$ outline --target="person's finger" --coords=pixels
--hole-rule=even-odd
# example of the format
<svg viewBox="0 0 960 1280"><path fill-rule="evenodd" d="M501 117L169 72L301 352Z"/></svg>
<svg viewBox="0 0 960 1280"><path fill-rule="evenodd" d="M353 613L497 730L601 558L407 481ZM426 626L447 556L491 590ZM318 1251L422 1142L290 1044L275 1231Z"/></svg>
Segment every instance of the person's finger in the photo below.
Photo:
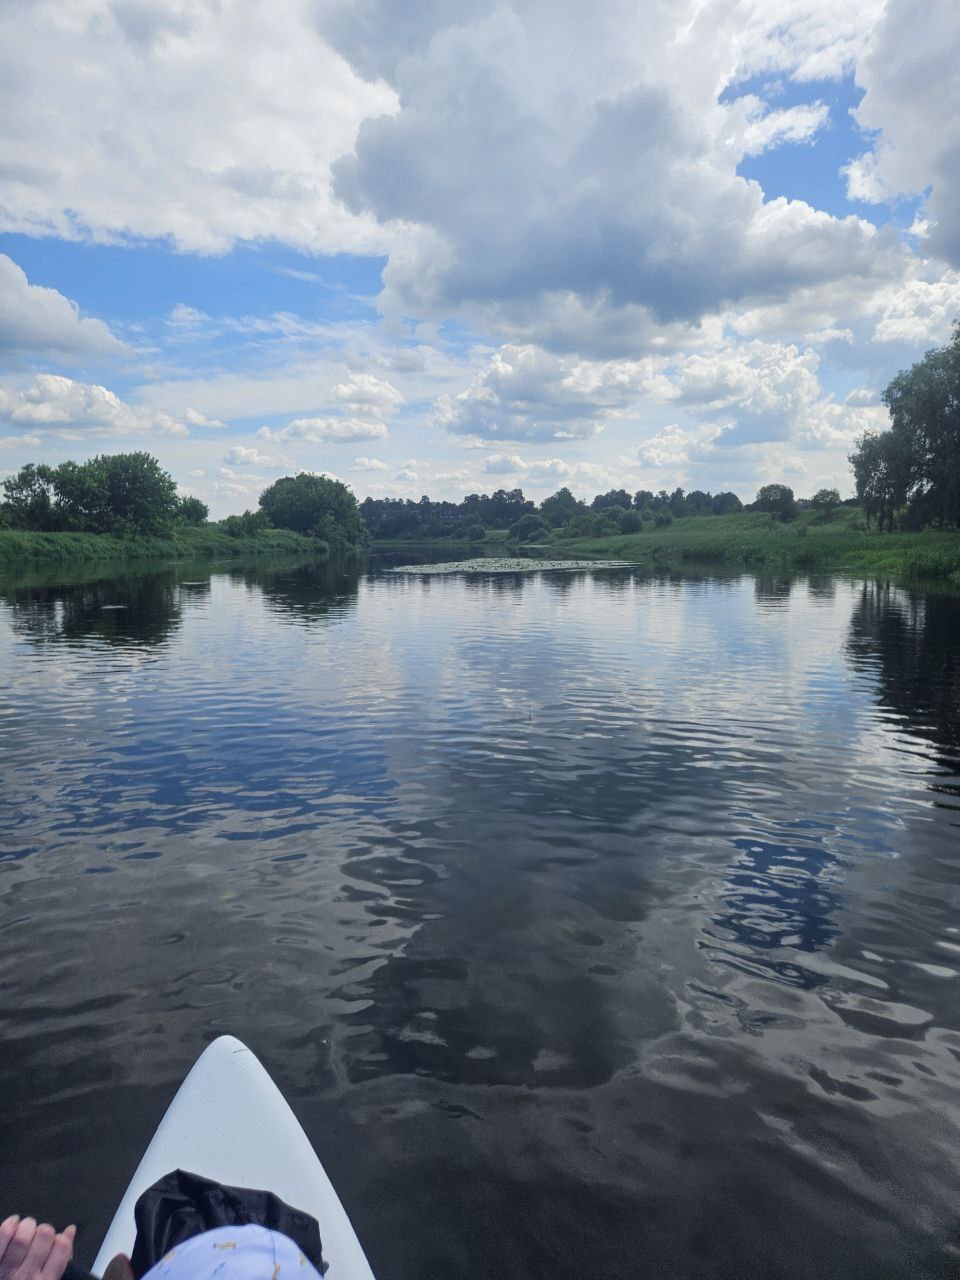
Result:
<svg viewBox="0 0 960 1280"><path fill-rule="evenodd" d="M27 1252L22 1261L16 1266L14 1279L29 1280L39 1272L45 1263L54 1241L56 1234L55 1228L46 1222L36 1228Z"/></svg>
<svg viewBox="0 0 960 1280"><path fill-rule="evenodd" d="M21 1220L17 1227L13 1237L8 1244L3 1260L3 1274L7 1275L20 1265L27 1254L34 1237L37 1227L36 1221L31 1216Z"/></svg>
<svg viewBox="0 0 960 1280"><path fill-rule="evenodd" d="M39 1280L60 1280L73 1255L73 1244L76 1231L76 1226L69 1226L63 1232L56 1234L46 1259L39 1273Z"/></svg>
<svg viewBox="0 0 960 1280"><path fill-rule="evenodd" d="M2 1262L5 1252L19 1225L20 1219L19 1215L11 1215L0 1224L0 1262Z"/></svg>

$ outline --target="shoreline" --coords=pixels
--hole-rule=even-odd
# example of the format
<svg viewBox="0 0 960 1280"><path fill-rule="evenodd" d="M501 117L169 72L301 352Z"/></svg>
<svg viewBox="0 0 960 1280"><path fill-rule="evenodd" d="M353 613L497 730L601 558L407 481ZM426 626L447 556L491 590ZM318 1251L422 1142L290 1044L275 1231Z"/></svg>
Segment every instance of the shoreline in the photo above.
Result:
<svg viewBox="0 0 960 1280"><path fill-rule="evenodd" d="M286 530L270 529L239 537L230 536L217 528L181 527L162 537L138 536L125 538L107 534L75 533L45 533L14 530L0 530L0 573L29 567L102 562L118 565L147 560L236 558L247 556L292 554L325 555L330 551L326 542Z"/></svg>
<svg viewBox="0 0 960 1280"><path fill-rule="evenodd" d="M547 559L582 558L625 561L647 570L719 568L755 572L842 573L846 575L893 578L901 582L960 589L960 530L881 533L864 527L861 511L847 508L828 521L812 512L803 512L797 520L784 525L758 513L682 518L667 526L627 535L615 534L600 538L554 539L524 548L508 542L500 530L483 541L439 540L373 541L365 550L369 554L405 552L423 562L431 549L472 552L474 557L510 557L527 550ZM0 530L0 574L20 573L35 568L99 563L116 567L150 561L234 559L272 555L328 556L328 543L287 530L269 529L237 538L212 527L179 527L164 537L118 537L109 534L53 533Z"/></svg>
<svg viewBox="0 0 960 1280"><path fill-rule="evenodd" d="M788 523L774 522L765 514L746 512L725 516L685 517L661 528L650 528L635 534L569 539L555 538L524 549L537 551L541 556L625 560L647 570L724 568L756 572L772 571L840 573L853 576L889 577L905 583L925 583L960 589L960 530L881 533L865 527L860 509L846 508L827 521L816 512L803 511L797 520ZM423 553L429 548L459 549L462 543L425 541L403 544L370 543L370 552L398 550ZM516 553L511 543L509 553L498 539L497 554ZM492 544L484 543L483 550L489 553Z"/></svg>

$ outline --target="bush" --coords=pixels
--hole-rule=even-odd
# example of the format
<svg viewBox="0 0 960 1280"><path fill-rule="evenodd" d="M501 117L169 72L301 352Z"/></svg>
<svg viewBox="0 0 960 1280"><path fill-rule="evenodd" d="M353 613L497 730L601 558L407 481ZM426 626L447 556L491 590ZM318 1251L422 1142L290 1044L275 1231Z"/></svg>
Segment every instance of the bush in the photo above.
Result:
<svg viewBox="0 0 960 1280"><path fill-rule="evenodd" d="M643 521L639 512L633 510L625 512L620 524L620 532L624 534L632 534L641 532L643 527Z"/></svg>
<svg viewBox="0 0 960 1280"><path fill-rule="evenodd" d="M236 538L250 536L261 530L269 528L269 522L265 514L261 511L254 512L246 509L241 515L230 515L219 522L219 528L229 536Z"/></svg>
<svg viewBox="0 0 960 1280"><path fill-rule="evenodd" d="M673 521L673 517L669 510L664 510L657 513L654 518L654 523L657 528L663 528L672 525Z"/></svg>
<svg viewBox="0 0 960 1280"><path fill-rule="evenodd" d="M526 513L510 529L511 536L522 542L528 542L534 539L545 537L550 533L550 527L540 515L533 513Z"/></svg>
<svg viewBox="0 0 960 1280"><path fill-rule="evenodd" d="M190 496L180 499L177 517L183 524L190 526L202 526L208 521L209 511L207 504L198 498Z"/></svg>
<svg viewBox="0 0 960 1280"><path fill-rule="evenodd" d="M472 541L478 541L484 539L486 535L486 531L481 524L474 524L467 527L465 531L465 537Z"/></svg>
<svg viewBox="0 0 960 1280"><path fill-rule="evenodd" d="M598 516L593 511L584 511L572 517L563 527L562 533L565 538L600 536L600 522Z"/></svg>
<svg viewBox="0 0 960 1280"><path fill-rule="evenodd" d="M599 514L613 530L618 532L622 531L622 523L629 511L621 505L610 505L600 509Z"/></svg>

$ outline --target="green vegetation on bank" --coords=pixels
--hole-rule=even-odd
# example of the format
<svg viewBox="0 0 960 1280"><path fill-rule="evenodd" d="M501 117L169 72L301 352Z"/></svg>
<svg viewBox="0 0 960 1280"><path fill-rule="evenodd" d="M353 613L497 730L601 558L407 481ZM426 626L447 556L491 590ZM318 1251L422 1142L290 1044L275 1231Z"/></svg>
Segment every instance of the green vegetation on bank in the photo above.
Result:
<svg viewBox="0 0 960 1280"><path fill-rule="evenodd" d="M44 532L0 529L0 567L18 565L29 562L65 562L122 561L138 559L196 559L289 554L327 554L328 546L324 541L283 529L265 528L245 535L233 536L214 525L199 527L177 527L164 536L103 534L74 532Z"/></svg>
<svg viewBox="0 0 960 1280"><path fill-rule="evenodd" d="M227 517L217 524L209 523L207 506L198 498L178 495L175 482L148 453L101 455L81 464L69 461L56 467L28 464L3 482L0 509L0 566L30 562L232 557L255 555L351 553L363 546L365 532L354 495L343 483L307 473L278 480L260 495L260 510Z"/></svg>
<svg viewBox="0 0 960 1280"><path fill-rule="evenodd" d="M884 533L868 526L861 510L846 506L831 516L810 508L790 522L777 521L757 511L719 517L690 517L638 533L558 541L550 545L569 554L626 559L655 568L685 565L760 568L776 567L791 570L879 574L921 581L949 580L960 585L960 536L956 532L931 530Z"/></svg>

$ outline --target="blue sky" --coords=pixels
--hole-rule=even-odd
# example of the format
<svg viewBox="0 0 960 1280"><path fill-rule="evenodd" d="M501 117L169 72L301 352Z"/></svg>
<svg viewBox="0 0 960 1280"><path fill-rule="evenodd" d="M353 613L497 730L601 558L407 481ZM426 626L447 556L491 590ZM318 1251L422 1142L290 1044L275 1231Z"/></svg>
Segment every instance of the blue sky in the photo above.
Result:
<svg viewBox="0 0 960 1280"><path fill-rule="evenodd" d="M852 14L820 0L774 0L732 8L717 0L614 4L586 19L573 0L464 1L454 17L427 3L400 16L383 0L317 8L297 0L167 3L85 0L84 6L0 13L0 100L8 126L0 143L0 468L144 447L218 515L248 507L275 476L298 469L328 472L364 494L452 496L517 484L538 498L565 484L584 496L612 486L732 488L748 499L759 484L784 479L802 494L828 483L850 491L846 454L859 433L885 425L879 393L896 371L947 338L960 306L958 203L960 108L951 7L936 0L920 25L902 0L865 0Z"/></svg>
<svg viewBox="0 0 960 1280"><path fill-rule="evenodd" d="M880 226L892 220L898 225L910 227L916 207L916 200L879 205L852 198L848 192L843 169L863 152L865 139L852 114L864 96L849 73L834 81L822 80L799 84L784 79L759 76L732 86L721 95L721 101L731 102L745 94L753 94L777 108L787 109L821 101L829 107L828 121L810 139L796 144L777 147L743 159L738 166L737 173L759 183L768 199L783 196L792 200L801 200L838 217L854 214Z"/></svg>

